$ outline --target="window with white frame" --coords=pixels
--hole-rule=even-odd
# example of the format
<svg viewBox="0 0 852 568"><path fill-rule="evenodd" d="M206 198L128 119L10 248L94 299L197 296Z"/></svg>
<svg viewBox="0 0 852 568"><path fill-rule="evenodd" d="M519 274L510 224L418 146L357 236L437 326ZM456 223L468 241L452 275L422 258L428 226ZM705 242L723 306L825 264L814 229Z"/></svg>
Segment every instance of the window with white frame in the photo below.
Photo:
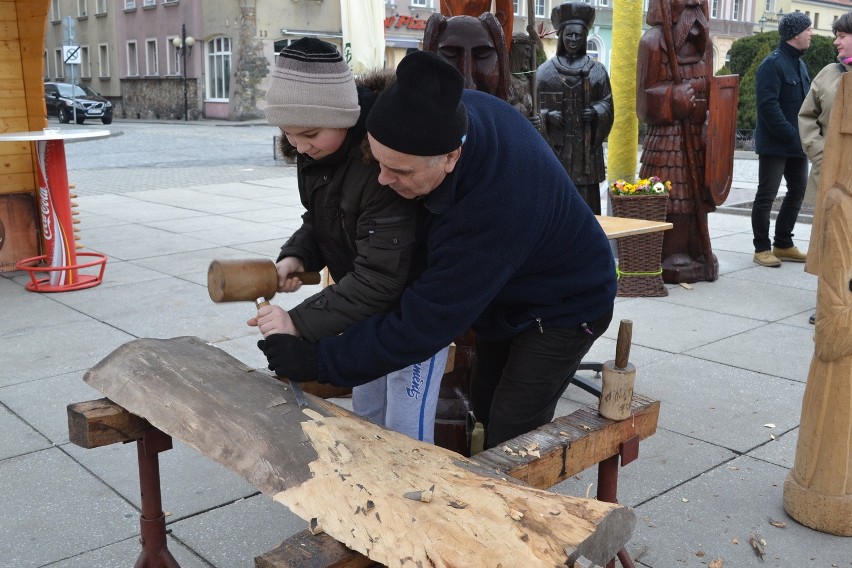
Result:
<svg viewBox="0 0 852 568"><path fill-rule="evenodd" d="M96 0L96 14L106 14L107 12L107 0Z"/></svg>
<svg viewBox="0 0 852 568"><path fill-rule="evenodd" d="M87 17L88 13L87 6L88 0L78 0L77 5L77 13L78 17Z"/></svg>
<svg viewBox="0 0 852 568"><path fill-rule="evenodd" d="M147 7L156 6L156 0L143 0L143 7Z"/></svg>
<svg viewBox="0 0 852 568"><path fill-rule="evenodd" d="M206 85L207 99L215 101L227 101L229 97L229 92L231 65L231 38L222 36L209 40L206 45Z"/></svg>
<svg viewBox="0 0 852 568"><path fill-rule="evenodd" d="M159 75L158 58L158 45L156 39L146 39L146 76L155 76Z"/></svg>
<svg viewBox="0 0 852 568"><path fill-rule="evenodd" d="M102 43L98 45L98 76L101 78L108 78L110 75L109 52L109 48L107 43Z"/></svg>
<svg viewBox="0 0 852 568"><path fill-rule="evenodd" d="M740 4L740 0L734 0L733 3L732 16L732 20L735 21L739 21L740 19L740 12L741 8Z"/></svg>
<svg viewBox="0 0 852 568"><path fill-rule="evenodd" d="M65 66L61 47L54 50L54 67L56 71L55 76L57 78L65 78Z"/></svg>
<svg viewBox="0 0 852 568"><path fill-rule="evenodd" d="M138 61L137 44L135 40L127 41L126 47L127 59L127 76L138 76L139 72L138 65Z"/></svg>
<svg viewBox="0 0 852 568"><path fill-rule="evenodd" d="M80 74L81 78L92 78L91 69L91 60L90 51L88 46L81 46L81 55Z"/></svg>
<svg viewBox="0 0 852 568"><path fill-rule="evenodd" d="M545 0L535 0L535 17L545 17Z"/></svg>
<svg viewBox="0 0 852 568"><path fill-rule="evenodd" d="M776 11L775 8L775 0L766 0L764 8L765 13L766 12L770 12L774 13Z"/></svg>
<svg viewBox="0 0 852 568"><path fill-rule="evenodd" d="M711 0L710 5L710 14L711 18L718 18L718 0Z"/></svg>
<svg viewBox="0 0 852 568"><path fill-rule="evenodd" d="M427 4L428 0L410 0L410 6L413 7L427 7Z"/></svg>
<svg viewBox="0 0 852 568"><path fill-rule="evenodd" d="M51 0L49 16L51 22L57 22L61 21L61 17L59 5L59 0Z"/></svg>
<svg viewBox="0 0 852 568"><path fill-rule="evenodd" d="M178 38L178 36L166 36L167 56L166 58L167 66L166 74L172 76L181 74L181 63L180 52L174 44L174 40Z"/></svg>
<svg viewBox="0 0 852 568"><path fill-rule="evenodd" d="M521 15L520 8L520 4L519 0L513 0L513 14L517 16Z"/></svg>
<svg viewBox="0 0 852 568"><path fill-rule="evenodd" d="M136 1L134 0L124 0L124 6L125 10L131 10L136 8Z"/></svg>
<svg viewBox="0 0 852 568"><path fill-rule="evenodd" d="M607 7L610 5L610 1L608 0L598 0L597 5L601 7Z"/></svg>
<svg viewBox="0 0 852 568"><path fill-rule="evenodd" d="M599 44L596 39L587 39L587 55L595 61L599 61L600 57L600 48Z"/></svg>
<svg viewBox="0 0 852 568"><path fill-rule="evenodd" d="M48 51L44 49L43 56L43 76L45 80L49 80L50 76L49 69L49 62Z"/></svg>

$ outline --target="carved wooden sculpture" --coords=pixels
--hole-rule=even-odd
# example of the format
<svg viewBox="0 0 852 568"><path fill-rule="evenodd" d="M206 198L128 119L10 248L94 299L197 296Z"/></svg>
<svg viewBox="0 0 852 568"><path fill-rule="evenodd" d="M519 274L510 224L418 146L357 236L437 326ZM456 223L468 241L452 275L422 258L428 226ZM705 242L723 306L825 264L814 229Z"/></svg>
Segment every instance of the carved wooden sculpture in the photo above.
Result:
<svg viewBox="0 0 852 568"><path fill-rule="evenodd" d="M434 13L427 21L423 42L423 50L436 53L456 67L465 79L465 88L486 92L504 100L508 99L510 80L508 61L508 53L500 26L494 15L486 11L477 17L464 15L447 18L442 14Z"/></svg>
<svg viewBox="0 0 852 568"><path fill-rule="evenodd" d="M584 200L597 216L601 214L600 183L607 179L602 146L612 127L614 115L612 94L608 74L604 66L587 55L587 36L595 16L595 9L585 2L570 2L554 7L550 20L560 35L556 56L538 67L536 83L544 136L569 174Z"/></svg>
<svg viewBox="0 0 852 568"><path fill-rule="evenodd" d="M817 198L817 206L821 212L821 222L812 229L818 233L821 256L817 297L817 316L815 326L815 349L805 390L795 463L784 484L784 507L790 515L803 524L821 531L844 536L852 536L852 400L852 168L845 150L852 140L852 77L844 74L832 110Z"/></svg>
<svg viewBox="0 0 852 568"><path fill-rule="evenodd" d="M673 183L666 217L675 227L664 236L662 256L663 278L668 283L693 282L699 280L715 281L718 277L718 262L712 252L706 216L724 201L730 188L730 173L733 162L733 146L736 100L726 97L716 111L719 115L714 126L714 143L723 142L723 149L717 150L708 149L707 127L710 84L717 79L712 76L712 46L709 33L708 4L706 0L651 0L646 21L651 28L644 34L640 43L637 74L637 115L648 127L643 144L640 177L658 176ZM712 183L708 183L705 161L708 152L721 167L712 172Z"/></svg>
<svg viewBox="0 0 852 568"><path fill-rule="evenodd" d="M375 426L326 401L308 395L308 407L300 408L288 386L267 374L252 370L219 349L196 338L185 337L165 340L140 339L120 347L87 373L84 380L120 406L235 472L309 522L316 532L323 531L350 547L388 566L552 566L568 564L582 556L601 566L614 556L629 538L635 522L633 511L615 504L554 494L499 477L493 471L457 454Z"/></svg>
<svg viewBox="0 0 852 568"><path fill-rule="evenodd" d="M440 5L440 13L448 17L464 15L468 16L479 17L484 13L491 12L492 4L492 0L441 0ZM503 32L507 52L511 49L513 28L514 10L513 2L509 0L496 0L493 13Z"/></svg>

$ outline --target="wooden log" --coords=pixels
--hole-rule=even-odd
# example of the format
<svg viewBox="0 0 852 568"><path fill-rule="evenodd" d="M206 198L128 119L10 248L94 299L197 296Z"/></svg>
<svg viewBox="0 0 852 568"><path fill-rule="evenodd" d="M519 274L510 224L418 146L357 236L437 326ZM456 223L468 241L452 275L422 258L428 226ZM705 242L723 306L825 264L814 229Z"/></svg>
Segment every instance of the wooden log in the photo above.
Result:
<svg viewBox="0 0 852 568"><path fill-rule="evenodd" d="M597 564L605 564L627 543L635 523L633 511L618 505L562 495L523 486L456 454L368 423L330 403L308 394L308 407L299 409L288 386L265 373L254 371L217 348L193 337L166 339L141 339L123 345L86 373L84 380L127 410L235 472L304 519L352 549L386 565L460 566L554 566L584 557Z"/></svg>

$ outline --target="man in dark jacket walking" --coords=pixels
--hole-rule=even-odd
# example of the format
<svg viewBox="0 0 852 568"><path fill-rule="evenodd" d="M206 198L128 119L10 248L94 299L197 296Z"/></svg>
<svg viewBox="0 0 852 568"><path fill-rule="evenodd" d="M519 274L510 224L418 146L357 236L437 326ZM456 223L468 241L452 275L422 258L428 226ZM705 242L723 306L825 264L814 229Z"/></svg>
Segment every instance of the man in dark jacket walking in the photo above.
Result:
<svg viewBox="0 0 852 568"><path fill-rule="evenodd" d="M758 186L752 209L753 242L755 247L754 262L763 266L778 267L782 261L805 262L806 256L793 243L793 229L799 213L807 183L808 161L802 149L798 129L798 113L811 85L806 66L800 58L810 45L812 33L811 22L808 16L800 12L790 12L779 21L780 45L761 62L756 77L757 122L755 133L755 150L759 157ZM770 213L783 175L787 185L787 191L776 220L774 243L769 242Z"/></svg>
<svg viewBox="0 0 852 568"><path fill-rule="evenodd" d="M490 447L551 421L560 398L583 357L611 321L616 288L614 263L606 236L555 155L529 121L507 103L484 93L463 89L463 79L456 69L434 53L416 52L406 56L397 68L397 80L378 97L367 121L369 143L381 169L379 181L406 198L419 201L424 211L422 239L424 270L404 292L398 310L357 323L339 336L322 338L314 345L284 334L268 335L263 349L273 370L294 380L317 380L339 385L364 383L386 372L426 358L470 327L477 333L477 367L473 378L471 401L477 419L486 426L486 447Z"/></svg>

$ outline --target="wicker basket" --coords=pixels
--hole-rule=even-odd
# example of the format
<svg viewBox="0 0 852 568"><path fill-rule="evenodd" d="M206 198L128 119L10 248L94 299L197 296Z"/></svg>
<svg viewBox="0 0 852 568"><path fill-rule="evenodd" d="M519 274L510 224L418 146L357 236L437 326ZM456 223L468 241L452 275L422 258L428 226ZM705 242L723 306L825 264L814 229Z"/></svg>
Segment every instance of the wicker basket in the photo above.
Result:
<svg viewBox="0 0 852 568"><path fill-rule="evenodd" d="M669 295L662 279L661 261L663 237L662 231L625 237L617 239L618 253L618 266L619 274L617 295L623 297L659 297ZM611 195L614 216L659 221L665 221L668 195L639 196Z"/></svg>

